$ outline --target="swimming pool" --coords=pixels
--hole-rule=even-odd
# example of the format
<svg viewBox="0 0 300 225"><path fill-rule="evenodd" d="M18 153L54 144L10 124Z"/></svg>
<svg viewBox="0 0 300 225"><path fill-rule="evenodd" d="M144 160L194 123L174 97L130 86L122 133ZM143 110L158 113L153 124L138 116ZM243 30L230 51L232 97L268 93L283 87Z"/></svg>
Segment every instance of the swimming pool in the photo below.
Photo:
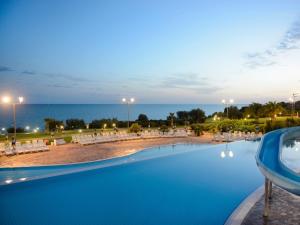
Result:
<svg viewBox="0 0 300 225"><path fill-rule="evenodd" d="M0 185L0 207L1 213L0 224L7 225L48 225L52 224L101 225L128 224L133 225L172 224L200 224L213 225L224 224L227 218L240 202L263 183L263 179L256 166L254 157L258 146L258 142L239 141L225 145L193 145L181 144L149 149L127 157L77 165L20 169L15 170L5 169L0 170L0 180L10 178L15 181L25 176L33 180L5 185ZM59 174L66 170L71 174L67 174L40 179L36 178Z"/></svg>

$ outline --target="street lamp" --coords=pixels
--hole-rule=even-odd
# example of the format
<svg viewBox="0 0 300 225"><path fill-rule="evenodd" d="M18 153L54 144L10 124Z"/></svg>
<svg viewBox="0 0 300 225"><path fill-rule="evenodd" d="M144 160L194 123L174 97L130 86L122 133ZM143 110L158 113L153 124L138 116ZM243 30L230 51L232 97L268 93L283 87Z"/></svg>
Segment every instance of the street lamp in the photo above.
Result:
<svg viewBox="0 0 300 225"><path fill-rule="evenodd" d="M127 115L128 119L127 117L128 121L127 119L127 126L129 130L130 116L130 104L133 104L135 100L134 98L130 98L130 99L123 98L122 101L124 104L127 104L127 111L128 109Z"/></svg>
<svg viewBox="0 0 300 225"><path fill-rule="evenodd" d="M11 98L8 96L3 96L2 99L2 103L5 104L12 104L13 108L13 115L14 131L14 138L16 141L16 105L21 104L24 102L24 97L20 96L19 98L18 96L18 101L16 102L12 102Z"/></svg>
<svg viewBox="0 0 300 225"><path fill-rule="evenodd" d="M222 103L227 106L226 107L227 118L229 117L229 113L228 110L230 104L231 106L234 102L234 100L232 99L228 100L228 101L224 99L223 98Z"/></svg>
<svg viewBox="0 0 300 225"><path fill-rule="evenodd" d="M292 117L294 117L295 108L296 98L300 96L300 93L294 93L293 92L292 97L289 98L290 103L291 101L292 109Z"/></svg>

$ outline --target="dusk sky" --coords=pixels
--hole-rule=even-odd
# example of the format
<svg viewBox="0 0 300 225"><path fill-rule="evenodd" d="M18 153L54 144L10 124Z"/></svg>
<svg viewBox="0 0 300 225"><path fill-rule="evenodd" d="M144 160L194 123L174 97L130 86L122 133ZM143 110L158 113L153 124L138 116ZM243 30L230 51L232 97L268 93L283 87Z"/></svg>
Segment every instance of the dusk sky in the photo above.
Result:
<svg viewBox="0 0 300 225"><path fill-rule="evenodd" d="M119 103L122 97L135 97L138 103L219 103L222 98L234 98L237 103L264 102L269 100L286 101L293 92L300 92L300 0L206 1L145 1L141 0L131 1L107 1L35 0L24 0L12 1L0 0L0 95L9 94L13 96L23 95L28 103Z"/></svg>

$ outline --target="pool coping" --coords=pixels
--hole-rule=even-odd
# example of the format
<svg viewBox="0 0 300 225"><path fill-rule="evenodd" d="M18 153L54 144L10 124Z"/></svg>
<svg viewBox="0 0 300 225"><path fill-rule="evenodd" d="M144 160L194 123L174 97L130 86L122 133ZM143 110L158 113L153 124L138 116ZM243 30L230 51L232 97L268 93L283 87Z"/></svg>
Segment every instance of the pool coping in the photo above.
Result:
<svg viewBox="0 0 300 225"><path fill-rule="evenodd" d="M241 225L251 209L255 204L255 203L259 201L260 199L264 194L264 185L262 185L253 192L245 199L241 202L241 203L232 213L224 224L225 225Z"/></svg>
<svg viewBox="0 0 300 225"><path fill-rule="evenodd" d="M0 170L21 169L31 168L46 167L65 166L78 165L89 163L94 163L101 162L107 160L115 159L125 157L136 154L136 153L151 149L157 147L162 147L176 145L181 144L179 145L186 144L196 145L198 144L202 145L203 144L212 145L216 145L218 144L208 142L198 143L179 142L171 144L165 144L154 146L147 147L132 153L130 153L123 155L119 156L115 156L107 158L92 160L76 162L67 163L63 164L62 163L52 164L48 164L44 165L42 164L38 165L34 165L30 166L31 165L25 166L7 167L0 167ZM226 144L224 143L220 143L219 145Z"/></svg>
<svg viewBox="0 0 300 225"><path fill-rule="evenodd" d="M82 172L91 170L103 168L125 164L133 163L134 162L138 162L146 160L150 160L157 157L149 157L149 158L138 160L127 159L125 162L116 162L116 164L104 165L97 165L91 166L87 168L78 168L68 171L61 171L54 173L50 175L49 174L45 175L41 175L29 178L25 180L16 180L10 183L1 183L0 181L0 187L3 186L13 185L15 184L27 182L36 180L65 175ZM186 144L191 145L197 145L199 144L192 143L178 142L180 143L172 144L168 144L156 146L148 147L136 152L132 153L122 156L118 156L99 160L82 162L78 163L62 164L54 164L50 165L21 167L7 168L0 168L5 170L10 169L16 169L37 168L53 167L58 166L66 166L66 167L74 165L79 165L93 163L99 163L107 161L116 159L120 159L132 156L140 152L146 151L157 147L165 147L175 145L182 145ZM211 145L208 143L202 143L198 145ZM164 156L159 156L161 157L165 157L169 155L162 155ZM207 147L212 147L216 145L211 144L213 145ZM180 153L175 153L177 154L181 154L182 152Z"/></svg>

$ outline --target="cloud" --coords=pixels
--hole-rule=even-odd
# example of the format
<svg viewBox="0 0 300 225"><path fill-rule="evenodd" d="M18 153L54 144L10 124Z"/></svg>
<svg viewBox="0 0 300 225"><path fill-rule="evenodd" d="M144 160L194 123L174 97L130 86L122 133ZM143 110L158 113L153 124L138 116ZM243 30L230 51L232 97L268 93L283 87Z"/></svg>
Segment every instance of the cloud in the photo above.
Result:
<svg viewBox="0 0 300 225"><path fill-rule="evenodd" d="M25 70L21 73L24 74L31 75L35 75L36 73L32 71Z"/></svg>
<svg viewBox="0 0 300 225"><path fill-rule="evenodd" d="M163 80L163 84L161 84L165 87L174 88L185 88L189 87L202 86L207 84L207 79L206 77L202 77L199 75L195 73L182 73L180 74L175 74L168 76Z"/></svg>
<svg viewBox="0 0 300 225"><path fill-rule="evenodd" d="M78 77L76 76L63 74L49 73L41 73L39 74L48 78L57 79L63 79L68 81L81 82L92 82L92 80L82 77Z"/></svg>
<svg viewBox="0 0 300 225"><path fill-rule="evenodd" d="M208 77L202 76L196 73L182 73L180 74L174 74L166 77L162 82L161 87L172 89L178 89L195 92L195 93L200 94L209 94L214 93L224 88L212 84Z"/></svg>
<svg viewBox="0 0 300 225"><path fill-rule="evenodd" d="M4 66L0 66L0 72L6 72L13 71L10 67Z"/></svg>
<svg viewBox="0 0 300 225"><path fill-rule="evenodd" d="M246 61L245 65L250 68L253 69L260 67L272 66L273 65L277 63L275 57L288 51L300 49L300 18L299 20L294 22L291 26L285 33L280 41L273 47L265 50L261 52L248 53L245 55Z"/></svg>
<svg viewBox="0 0 300 225"><path fill-rule="evenodd" d="M75 76L66 74L52 73L38 72L34 72L36 71L25 69L27 70L24 70L20 71L20 74L27 75L38 76L42 76L49 79L61 80L77 82L92 82L92 80L82 77ZM0 66L0 72L11 71L18 71L13 69L9 67L4 66Z"/></svg>
<svg viewBox="0 0 300 225"><path fill-rule="evenodd" d="M68 88L73 88L73 86L72 85L68 85L56 84L48 84L47 87L54 88L65 88L70 89Z"/></svg>

